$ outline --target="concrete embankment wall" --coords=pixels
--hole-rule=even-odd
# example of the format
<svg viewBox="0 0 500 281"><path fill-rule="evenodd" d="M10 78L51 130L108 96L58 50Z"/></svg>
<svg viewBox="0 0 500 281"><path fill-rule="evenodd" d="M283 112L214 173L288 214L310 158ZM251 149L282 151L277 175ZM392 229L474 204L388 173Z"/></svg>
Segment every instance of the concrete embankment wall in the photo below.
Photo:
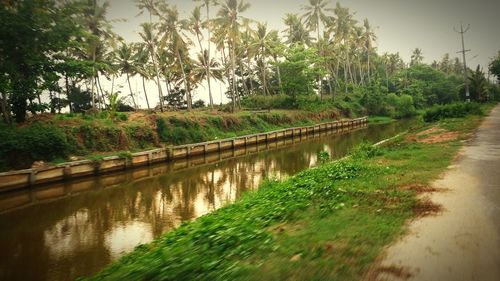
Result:
<svg viewBox="0 0 500 281"><path fill-rule="evenodd" d="M130 158L116 156L106 157L98 161L84 160L64 163L53 166L40 168L36 168L0 173L0 191L14 189L55 182L82 177L147 165L160 162L171 161L197 155L200 155L223 151L260 143L276 141L276 140L311 134L323 131L352 127L367 123L367 117L364 117L355 119L329 122L305 127L297 127L262 133L200 143L191 144L162 148L143 152L133 153Z"/></svg>

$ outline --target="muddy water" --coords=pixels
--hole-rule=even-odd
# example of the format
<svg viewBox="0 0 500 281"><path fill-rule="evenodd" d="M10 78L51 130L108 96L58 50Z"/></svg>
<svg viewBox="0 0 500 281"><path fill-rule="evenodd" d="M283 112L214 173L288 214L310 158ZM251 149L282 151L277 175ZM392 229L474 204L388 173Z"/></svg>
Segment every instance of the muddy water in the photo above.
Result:
<svg viewBox="0 0 500 281"><path fill-rule="evenodd" d="M328 151L335 159L343 156L354 146L363 141L376 142L408 129L413 121L401 121L396 123L371 126L350 131L331 132L255 146L232 151L117 173L73 181L22 191L0 194L0 280L72 280L80 276L91 275L134 248L138 244L145 243L178 226L181 222L199 217L235 200L244 192L255 190L265 177L286 177L316 164L318 151Z"/></svg>

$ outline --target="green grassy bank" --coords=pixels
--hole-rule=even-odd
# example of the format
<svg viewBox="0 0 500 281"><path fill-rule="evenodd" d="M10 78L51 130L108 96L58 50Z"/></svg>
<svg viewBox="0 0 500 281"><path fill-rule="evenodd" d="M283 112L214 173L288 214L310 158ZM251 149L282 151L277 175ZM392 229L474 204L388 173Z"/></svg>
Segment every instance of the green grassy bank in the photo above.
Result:
<svg viewBox="0 0 500 281"><path fill-rule="evenodd" d="M341 118L338 111L333 109L320 112L293 110L251 111L244 111L232 114L228 113L204 110L188 112L148 113L144 112L132 113L121 113L111 116L107 111L94 115L69 114L53 115L36 115L28 122L17 126L0 125L0 171L15 169L29 168L34 161L61 162L71 159L96 159L111 155L117 155L165 146L201 142L291 127L309 125Z"/></svg>
<svg viewBox="0 0 500 281"><path fill-rule="evenodd" d="M194 221L189 222L149 244L141 246L89 280L359 280L366 272L384 247L404 232L404 225L408 219L438 211L439 207L418 199L417 194L430 190L429 183L440 175L452 161L463 142L478 125L482 117L477 115L470 115L460 118L444 119L438 122L423 124L419 131L398 137L379 148L363 145L353 152L349 158L323 164L281 181L271 179L265 182L257 192L245 194L242 199Z"/></svg>

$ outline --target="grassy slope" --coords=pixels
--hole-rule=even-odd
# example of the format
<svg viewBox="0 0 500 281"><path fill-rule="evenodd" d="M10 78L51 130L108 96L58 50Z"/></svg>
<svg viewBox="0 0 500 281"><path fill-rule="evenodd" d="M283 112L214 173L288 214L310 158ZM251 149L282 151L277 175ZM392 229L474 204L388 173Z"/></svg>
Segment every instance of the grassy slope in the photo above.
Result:
<svg viewBox="0 0 500 281"><path fill-rule="evenodd" d="M17 169L30 167L33 161L41 160L55 162L65 162L70 155L83 157L94 160L109 155L114 155L128 151L134 152L162 146L183 144L200 142L297 126L307 125L332 120L339 117L335 110L320 112L311 112L295 110L275 110L257 113L247 112L227 113L198 110L190 112L170 112L155 114L139 113L121 114L114 118L110 118L108 113L104 112L96 116L88 116L75 114L49 115L36 115L28 122L16 128L0 127L0 170Z"/></svg>
<svg viewBox="0 0 500 281"><path fill-rule="evenodd" d="M405 221L419 214L425 213L427 205L417 199L416 195L420 188L438 177L451 162L462 142L479 123L481 118L475 115L464 118L448 120L431 125L458 132L459 138L432 144L425 144L418 141L428 136L424 135L403 136L391 142L387 148L372 150L368 145L354 153L351 158L324 164L316 168L307 170L281 182L273 180L264 183L258 192L249 193L237 202L182 226L150 244L140 246L133 252L90 279L95 280L331 280L357 280L363 276L382 248L403 232Z"/></svg>

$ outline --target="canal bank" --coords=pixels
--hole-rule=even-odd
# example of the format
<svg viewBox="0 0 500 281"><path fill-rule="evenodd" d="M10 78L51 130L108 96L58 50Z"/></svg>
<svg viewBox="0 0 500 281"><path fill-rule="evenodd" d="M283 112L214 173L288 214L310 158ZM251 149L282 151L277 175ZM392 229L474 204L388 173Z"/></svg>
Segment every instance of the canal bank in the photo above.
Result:
<svg viewBox="0 0 500 281"><path fill-rule="evenodd" d="M122 156L115 156L105 157L96 161L86 160L67 162L55 165L8 172L0 173L0 192L6 190L26 187L90 176L152 164L195 156L236 149L242 147L272 142L287 138L300 137L324 131L340 130L366 124L368 121L367 116L355 119L328 122L304 127L297 127L219 140L206 142L175 146L129 154Z"/></svg>
<svg viewBox="0 0 500 281"><path fill-rule="evenodd" d="M309 135L309 139L287 139L275 148L265 149L265 143L258 148L252 146L235 151L236 157L231 156L232 152L222 156L223 160L196 166L194 162L205 162L201 156L170 163L161 163L136 169L33 188L3 195L0 200L6 208L17 204L15 209L5 210L0 216L0 248L4 249L4 256L0 257L0 279L17 280L72 280L79 276L94 274L108 264L134 249L137 244L146 243L177 227L184 221L189 221L232 202L248 191L256 190L266 177L285 178L317 164L319 151L327 151L332 158L341 158L354 147L364 141L375 143L409 129L415 121L405 120L381 125L372 125L352 131L334 132L325 132Z"/></svg>

